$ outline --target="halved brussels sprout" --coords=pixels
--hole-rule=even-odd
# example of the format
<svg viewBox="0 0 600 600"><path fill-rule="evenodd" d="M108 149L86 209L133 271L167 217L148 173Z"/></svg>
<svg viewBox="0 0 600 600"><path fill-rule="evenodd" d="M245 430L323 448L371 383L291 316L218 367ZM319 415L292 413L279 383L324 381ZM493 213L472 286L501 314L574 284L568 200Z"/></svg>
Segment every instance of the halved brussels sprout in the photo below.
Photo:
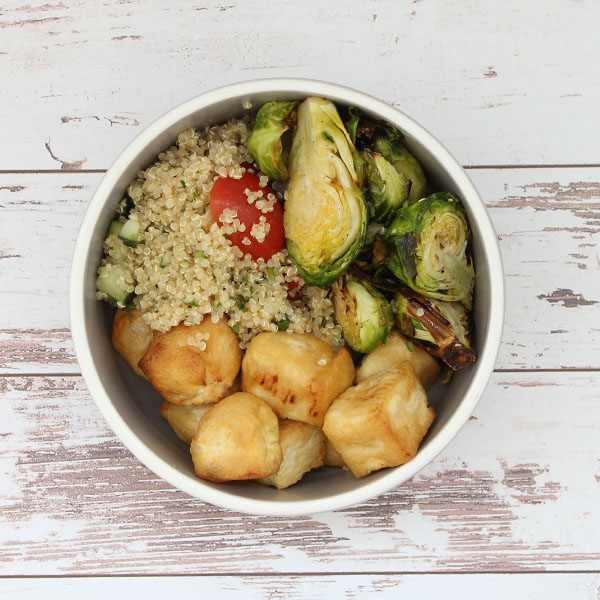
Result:
<svg viewBox="0 0 600 600"><path fill-rule="evenodd" d="M342 328L344 338L349 346L357 352L366 353L371 352L381 343L387 341L391 332L394 320L392 309L388 300L364 278L353 272L343 276L332 287L332 300L335 320Z"/></svg>
<svg viewBox="0 0 600 600"><path fill-rule="evenodd" d="M393 220L397 212L408 199L411 186L411 181L404 175L396 170L381 154L367 150L364 154L366 165L367 192L366 196L370 217L377 222L387 225Z"/></svg>
<svg viewBox="0 0 600 600"><path fill-rule="evenodd" d="M365 240L367 221L367 210L358 182L358 176L353 157L356 151L332 101L310 96L298 107L298 123L290 154L290 176L285 195L284 224L288 249L293 260L307 283L327 287L341 275L358 254Z"/></svg>
<svg viewBox="0 0 600 600"><path fill-rule="evenodd" d="M478 358L470 346L470 322L468 313L461 303L429 300L416 293L405 286L399 285L394 300L394 306L396 325L403 334L421 342L425 349L433 355L441 359L455 371L475 363Z"/></svg>
<svg viewBox="0 0 600 600"><path fill-rule="evenodd" d="M409 202L425 197L427 185L425 174L418 161L403 144L404 136L398 129L383 120L374 121L362 116L356 129L356 144L359 149L377 151L394 167L397 172L405 177L411 182L411 186L408 198Z"/></svg>
<svg viewBox="0 0 600 600"><path fill-rule="evenodd" d="M390 127L385 129L385 134L375 134L375 147L383 156L394 167L397 172L405 176L411 183L410 191L408 197L408 201L415 201L425 196L426 192L427 184L425 175L418 161L406 148L402 143L403 136L396 130Z"/></svg>
<svg viewBox="0 0 600 600"><path fill-rule="evenodd" d="M248 150L258 165L261 171L271 179L276 180L283 180L288 178L288 150L282 142L282 135L296 124L298 102L271 101L264 104L257 113L253 130L247 144Z"/></svg>
<svg viewBox="0 0 600 600"><path fill-rule="evenodd" d="M386 260L386 265L398 279L416 291L429 298L462 302L470 311L474 284L474 270L468 250L470 231L465 208L458 197L448 192L440 192L419 200L407 202L400 210L386 233L385 239L389 254Z"/></svg>

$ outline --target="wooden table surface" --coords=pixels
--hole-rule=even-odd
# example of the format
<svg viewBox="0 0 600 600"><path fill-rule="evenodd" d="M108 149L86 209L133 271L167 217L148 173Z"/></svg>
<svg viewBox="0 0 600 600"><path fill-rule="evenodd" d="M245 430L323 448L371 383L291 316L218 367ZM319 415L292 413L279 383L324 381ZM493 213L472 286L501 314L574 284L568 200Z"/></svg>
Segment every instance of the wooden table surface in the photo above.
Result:
<svg viewBox="0 0 600 600"><path fill-rule="evenodd" d="M595 0L505 0L501 2L360 0L291 2L88 0L8 0L0 9L0 399L0 598L126 598L137 592L151 599L213 592L220 598L400 597L491 598L600 598L600 88L600 3ZM500 240L506 273L507 313L502 346L493 377L474 415L447 449L411 481L377 499L342 511L295 519L251 517L220 510L191 498L156 477L127 451L102 420L79 373L69 334L67 294L71 255L80 221L102 174L125 145L156 117L186 98L229 82L269 76L300 76L329 80L361 89L397 106L431 130L465 166L487 203Z"/></svg>

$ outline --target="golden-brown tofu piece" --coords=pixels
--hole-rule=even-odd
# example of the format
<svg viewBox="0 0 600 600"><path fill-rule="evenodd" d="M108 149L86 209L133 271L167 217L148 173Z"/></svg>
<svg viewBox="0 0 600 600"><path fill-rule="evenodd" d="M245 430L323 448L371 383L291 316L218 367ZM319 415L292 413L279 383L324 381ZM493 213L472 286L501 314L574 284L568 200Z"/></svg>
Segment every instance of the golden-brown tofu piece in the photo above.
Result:
<svg viewBox="0 0 600 600"><path fill-rule="evenodd" d="M288 420L280 420L279 425L279 441L283 455L283 459L278 471L272 475L258 479L259 483L273 486L280 490L288 487L299 481L305 473L324 464L326 452L325 437L321 429L309 424Z"/></svg>
<svg viewBox="0 0 600 600"><path fill-rule="evenodd" d="M325 418L324 433L333 444L356 477L361 477L381 468L401 465L409 461L416 455L418 447L436 415L433 409L428 406L425 391L420 383L410 362L405 361L397 369L384 372L348 389L334 401Z"/></svg>
<svg viewBox="0 0 600 600"><path fill-rule="evenodd" d="M276 416L266 403L251 394L240 392L227 397L215 405L202 416L190 448L196 474L199 478L217 482L221 481L255 479L273 474L278 470L282 462L282 451L279 441L279 424Z"/></svg>
<svg viewBox="0 0 600 600"><path fill-rule="evenodd" d="M242 390L252 393L266 401L280 418L286 418L315 425L321 427L326 413L333 400L352 383L355 373L354 365L348 351L343 347L335 354L329 344L308 333L300 334L281 331L259 333L249 344L242 365Z"/></svg>
<svg viewBox="0 0 600 600"><path fill-rule="evenodd" d="M156 332L147 351L139 362L140 367L154 387L167 401L177 404L205 404L217 402L224 397L233 384L241 365L242 354L237 337L224 319L212 324L210 317L206 317L200 324L191 326L179 325L166 332ZM209 335L208 339L197 342L199 334Z"/></svg>
<svg viewBox="0 0 600 600"><path fill-rule="evenodd" d="M418 378L426 391L438 380L440 368L436 360L418 344L414 344L414 351L409 350L407 344L409 340L396 331L393 331L387 343L379 345L376 349L364 357L360 366L357 370L356 382L359 383L381 372L399 367L403 362L408 361L413 365Z"/></svg>
<svg viewBox="0 0 600 600"><path fill-rule="evenodd" d="M153 331L143 318L141 311L132 308L128 311L120 309L116 311L113 324L112 342L114 347L131 366L136 373L145 378L147 377L139 367L138 363L147 350L152 340L153 335Z"/></svg>
<svg viewBox="0 0 600 600"><path fill-rule="evenodd" d="M346 465L342 457L332 444L330 440L326 438L326 453L325 464L329 466L336 467L342 467L346 466Z"/></svg>
<svg viewBox="0 0 600 600"><path fill-rule="evenodd" d="M165 401L161 407L160 412L162 416L166 419L178 437L187 444L191 444L192 439L196 432L200 420L204 413L214 406L214 404L198 405L185 405L175 404Z"/></svg>

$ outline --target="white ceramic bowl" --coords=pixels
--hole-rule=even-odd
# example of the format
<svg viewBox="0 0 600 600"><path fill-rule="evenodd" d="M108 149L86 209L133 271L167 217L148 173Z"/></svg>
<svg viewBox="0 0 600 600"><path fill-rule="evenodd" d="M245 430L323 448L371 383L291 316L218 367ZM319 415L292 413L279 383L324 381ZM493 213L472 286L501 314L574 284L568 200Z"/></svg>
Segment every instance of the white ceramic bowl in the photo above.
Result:
<svg viewBox="0 0 600 600"><path fill-rule="evenodd" d="M280 516L302 515L338 509L365 501L402 484L435 458L462 428L482 395L492 372L500 342L504 313L504 288L502 264L496 234L481 198L462 167L430 133L406 115L375 98L355 90L328 83L303 79L263 79L234 84L205 93L174 108L149 126L125 149L105 175L91 201L82 223L74 252L70 289L70 318L75 350L84 377L97 406L115 433L137 458L158 475L187 493L204 501L239 512ZM179 441L159 414L161 400L150 384L138 377L112 348L110 338L112 311L95 297L96 270L101 257L104 233L129 183L186 129L219 123L230 117L244 115L243 103L250 100L255 110L267 99L302 99L310 95L322 96L342 104L356 106L368 113L396 125L406 135L406 145L418 158L436 189L453 191L463 199L468 211L473 234L472 246L476 271L474 318L476 325L474 344L479 354L477 365L457 373L448 386L437 385L429 395L437 416L416 457L406 465L383 470L361 479L342 469L324 468L309 474L298 484L284 491L248 482L216 484L199 480L195 477L188 447Z"/></svg>

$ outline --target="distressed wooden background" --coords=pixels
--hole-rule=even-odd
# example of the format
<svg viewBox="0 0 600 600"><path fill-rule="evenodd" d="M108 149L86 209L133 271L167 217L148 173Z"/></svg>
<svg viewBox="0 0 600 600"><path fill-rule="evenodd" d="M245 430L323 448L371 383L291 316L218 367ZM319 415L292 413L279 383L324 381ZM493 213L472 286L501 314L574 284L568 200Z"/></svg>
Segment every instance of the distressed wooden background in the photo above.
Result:
<svg viewBox="0 0 600 600"><path fill-rule="evenodd" d="M10 598L127 597L137 592L148 598L209 593L225 598L399 597L494 598L600 598L600 88L599 3L594 0L506 0L502 2L359 0L340 2L211 1L85 0L8 1L0 7L0 468L0 596ZM361 89L401 108L429 128L465 165L485 199L500 238L506 272L508 306L503 344L492 380L473 417L446 451L410 482L373 501L343 511L296 519L249 517L210 507L170 487L142 466L113 435L97 411L80 376L69 336L67 293L71 254L79 223L101 175L124 146L152 120L182 100L225 83L266 76L303 76L334 81Z"/></svg>

